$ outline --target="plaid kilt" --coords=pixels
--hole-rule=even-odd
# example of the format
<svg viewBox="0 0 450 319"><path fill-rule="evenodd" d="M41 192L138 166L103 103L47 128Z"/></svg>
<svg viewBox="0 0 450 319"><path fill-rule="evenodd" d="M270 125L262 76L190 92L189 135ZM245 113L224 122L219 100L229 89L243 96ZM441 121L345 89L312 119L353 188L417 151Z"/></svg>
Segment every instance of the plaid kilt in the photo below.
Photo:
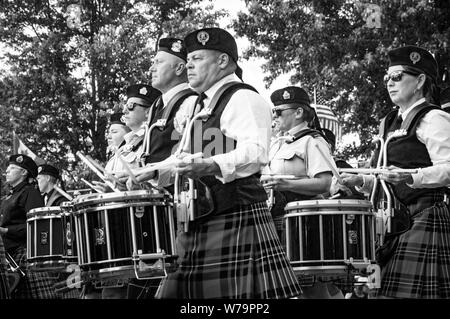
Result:
<svg viewBox="0 0 450 319"><path fill-rule="evenodd" d="M159 290L156 294L155 298L201 299L210 298L275 298L279 299L299 296L302 292L292 269L278 238L273 221L265 201L247 206L240 206L238 210L215 216L204 222L196 224L188 233L179 233L177 240L183 254L179 256L177 270L164 278Z"/></svg>
<svg viewBox="0 0 450 319"><path fill-rule="evenodd" d="M0 300L5 299L10 299L9 287L9 283L7 277L8 276L7 269L7 265L6 261L4 245L3 244L2 238L0 235Z"/></svg>
<svg viewBox="0 0 450 319"><path fill-rule="evenodd" d="M18 247L11 255L19 266L24 272L26 276L22 278L16 289L12 294L12 299L57 299L56 291L53 287L57 280L54 275L47 272L35 272L27 270L26 247Z"/></svg>
<svg viewBox="0 0 450 319"><path fill-rule="evenodd" d="M448 207L443 201L425 209L413 216L412 228L399 236L399 244L392 258L382 271L381 286L379 294L389 297L404 298L421 298L425 299L450 298L450 215Z"/></svg>

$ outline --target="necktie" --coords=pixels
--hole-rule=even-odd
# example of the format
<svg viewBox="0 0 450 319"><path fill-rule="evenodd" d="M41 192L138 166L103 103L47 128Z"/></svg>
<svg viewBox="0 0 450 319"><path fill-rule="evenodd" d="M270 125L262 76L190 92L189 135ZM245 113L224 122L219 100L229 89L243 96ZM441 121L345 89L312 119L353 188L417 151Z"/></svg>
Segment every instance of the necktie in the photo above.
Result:
<svg viewBox="0 0 450 319"><path fill-rule="evenodd" d="M160 97L154 106L151 111L151 122L154 122L155 115L157 114L158 110L161 110L164 106L163 100L162 97Z"/></svg>
<svg viewBox="0 0 450 319"><path fill-rule="evenodd" d="M207 97L208 96L204 93L200 93L196 101L196 103L194 115L198 113L199 111L203 109L205 105L204 106L204 101Z"/></svg>

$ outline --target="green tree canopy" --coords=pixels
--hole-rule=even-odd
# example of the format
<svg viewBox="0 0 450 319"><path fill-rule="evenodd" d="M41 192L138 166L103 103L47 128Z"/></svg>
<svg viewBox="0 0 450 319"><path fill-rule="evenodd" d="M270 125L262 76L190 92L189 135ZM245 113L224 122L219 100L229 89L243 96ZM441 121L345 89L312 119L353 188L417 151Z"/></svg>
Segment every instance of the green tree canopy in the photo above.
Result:
<svg viewBox="0 0 450 319"><path fill-rule="evenodd" d="M109 114L120 107L126 87L133 83L150 83L149 69L159 37L168 35L183 38L186 33L203 26L215 26L217 19L223 16L224 12L213 12L212 5L200 7L201 0L165 1L159 0L135 1L121 0L115 1L85 0L21 1L5 0L0 3L0 44L5 48L3 62L9 67L0 74L0 120L5 124L1 126L0 157L1 170L5 168L7 159L12 151L11 138L13 129L27 146L41 158L63 169L70 167L76 168L76 163L68 165L78 150L87 153L97 160L105 161L106 145L105 134Z"/></svg>
<svg viewBox="0 0 450 319"><path fill-rule="evenodd" d="M383 83L383 77L388 64L387 51L406 44L423 46L432 52L440 64L441 82L445 67L450 67L450 52L448 47L450 36L450 1L416 0L381 0L371 1L343 0L286 0L256 1L246 0L248 13L240 12L233 25L238 35L247 37L252 45L245 56L261 57L267 60L263 67L267 75L265 81L268 87L281 73L292 73L291 84L299 84L312 94L314 87L331 103L331 108L337 115L343 128L343 133L357 133L361 141L361 146L350 145L341 152L344 157L369 157L372 137L377 134L379 121L393 107ZM439 85L449 86L449 82Z"/></svg>

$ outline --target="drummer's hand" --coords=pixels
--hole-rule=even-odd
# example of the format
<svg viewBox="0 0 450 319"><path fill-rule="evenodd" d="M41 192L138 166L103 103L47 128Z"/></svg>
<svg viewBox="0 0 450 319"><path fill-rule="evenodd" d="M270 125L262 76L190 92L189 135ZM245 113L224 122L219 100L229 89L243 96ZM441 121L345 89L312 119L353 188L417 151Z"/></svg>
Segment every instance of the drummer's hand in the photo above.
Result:
<svg viewBox="0 0 450 319"><path fill-rule="evenodd" d="M111 192L111 188L110 187L106 185L107 184L102 182L96 181L92 181L92 183L94 187L95 190L101 193Z"/></svg>
<svg viewBox="0 0 450 319"><path fill-rule="evenodd" d="M285 190L289 190L290 186L289 181L285 179L276 178L273 178L269 179L261 180L262 184L265 189L271 189L281 191Z"/></svg>
<svg viewBox="0 0 450 319"><path fill-rule="evenodd" d="M342 179L342 184L347 187L349 188L357 186L360 187L363 185L364 181L363 176L358 174L344 173L340 174L340 176Z"/></svg>
<svg viewBox="0 0 450 319"><path fill-rule="evenodd" d="M380 179L385 180L385 181L395 185L402 183L412 184L413 183L413 179L410 173L391 172L389 173L384 173L379 175ZM400 169L397 167L392 165L388 167L388 170L396 169Z"/></svg>
<svg viewBox="0 0 450 319"><path fill-rule="evenodd" d="M220 168L217 163L212 160L214 159L209 158L203 159L205 158L197 158L190 160L184 160L182 156L182 158L178 157L179 159L175 165L173 170L173 174L177 173L184 176L195 179L203 176L212 175L221 176L221 172Z"/></svg>
<svg viewBox="0 0 450 319"><path fill-rule="evenodd" d="M156 177L156 171L152 171L148 172L144 172L136 175L136 178L138 182L144 182L148 180L153 179ZM128 181L127 182L128 184Z"/></svg>
<svg viewBox="0 0 450 319"><path fill-rule="evenodd" d="M340 184L335 176L334 177L333 175L332 180L330 187L330 195L334 195L340 192L343 193L348 196L352 194L352 192L349 187L346 186L342 184Z"/></svg>
<svg viewBox="0 0 450 319"><path fill-rule="evenodd" d="M2 227L0 227L0 235L3 235L7 233L8 232L8 228Z"/></svg>
<svg viewBox="0 0 450 319"><path fill-rule="evenodd" d="M138 190L142 189L141 184L139 183L135 183L135 181L130 177L129 177L126 182L125 185L126 185L126 189L131 191L132 190Z"/></svg>

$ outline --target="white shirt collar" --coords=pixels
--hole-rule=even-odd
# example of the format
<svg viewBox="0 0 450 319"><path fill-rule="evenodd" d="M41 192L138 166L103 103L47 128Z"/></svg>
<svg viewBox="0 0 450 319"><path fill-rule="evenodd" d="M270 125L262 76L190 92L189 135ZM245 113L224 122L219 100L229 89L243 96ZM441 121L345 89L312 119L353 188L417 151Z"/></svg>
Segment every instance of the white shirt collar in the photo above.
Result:
<svg viewBox="0 0 450 319"><path fill-rule="evenodd" d="M302 130L306 129L307 127L307 122L303 122L287 131L289 134L293 136L294 135Z"/></svg>
<svg viewBox="0 0 450 319"><path fill-rule="evenodd" d="M425 102L426 101L425 98L422 98L417 101L410 107L405 111L406 112L401 113L401 109L399 109L399 113L402 117L402 118L404 121L406 117L411 111L413 109L419 105Z"/></svg>
<svg viewBox="0 0 450 319"><path fill-rule="evenodd" d="M164 104L164 108L167 104L168 106L169 101L179 92L185 89L189 88L189 87L188 83L181 83L168 90L166 93L162 94L162 99Z"/></svg>
<svg viewBox="0 0 450 319"><path fill-rule="evenodd" d="M139 137L143 136L145 133L145 125L143 124L136 132L132 131L131 131L124 135L124 139L127 145L132 139L132 138L136 136Z"/></svg>
<svg viewBox="0 0 450 319"><path fill-rule="evenodd" d="M205 106L207 106L217 91L225 84L234 81L243 82L235 75L237 74L233 73L224 77L203 93L205 93L207 97L204 101Z"/></svg>

